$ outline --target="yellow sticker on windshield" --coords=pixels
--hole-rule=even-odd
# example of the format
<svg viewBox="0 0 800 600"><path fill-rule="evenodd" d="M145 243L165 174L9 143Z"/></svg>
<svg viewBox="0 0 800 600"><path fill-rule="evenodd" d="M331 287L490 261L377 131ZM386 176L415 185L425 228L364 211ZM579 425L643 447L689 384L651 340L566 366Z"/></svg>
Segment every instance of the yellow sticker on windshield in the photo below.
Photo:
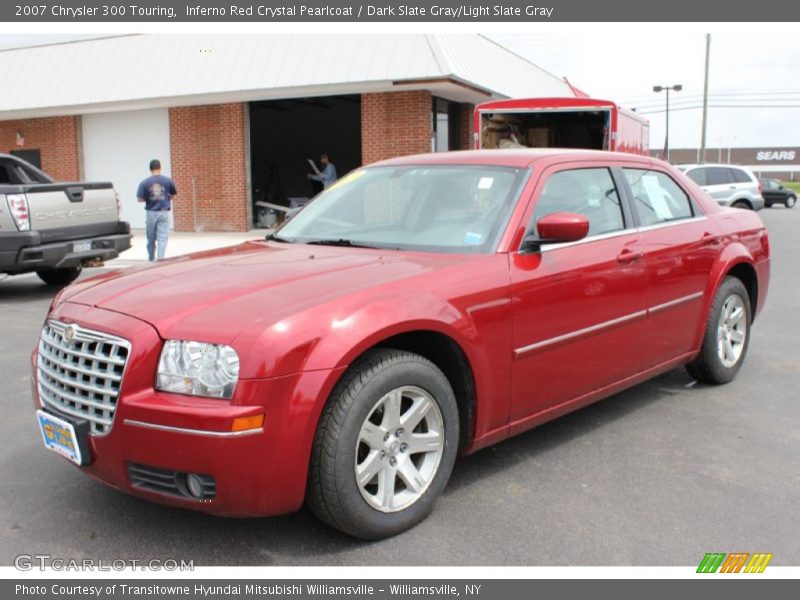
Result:
<svg viewBox="0 0 800 600"><path fill-rule="evenodd" d="M325 190L327 192L348 184L362 177L366 173L363 169L359 169L349 173L344 177L338 180L330 186Z"/></svg>

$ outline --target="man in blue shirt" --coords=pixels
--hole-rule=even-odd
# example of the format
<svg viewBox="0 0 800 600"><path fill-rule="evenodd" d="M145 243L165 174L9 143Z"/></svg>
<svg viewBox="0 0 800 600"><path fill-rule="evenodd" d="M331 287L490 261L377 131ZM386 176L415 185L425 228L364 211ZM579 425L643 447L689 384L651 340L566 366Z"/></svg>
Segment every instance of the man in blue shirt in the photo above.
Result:
<svg viewBox="0 0 800 600"><path fill-rule="evenodd" d="M161 174L161 162L155 158L149 165L151 175L139 184L137 194L137 201L145 203L146 217L146 228L148 260L151 261L164 259L169 230L169 213L171 209L171 202L175 197L177 192L173 180Z"/></svg>
<svg viewBox="0 0 800 600"><path fill-rule="evenodd" d="M324 188L327 188L337 180L337 174L335 166L330 161L328 155L325 153L321 155L320 161L324 169L318 174L308 174L308 178L322 183Z"/></svg>

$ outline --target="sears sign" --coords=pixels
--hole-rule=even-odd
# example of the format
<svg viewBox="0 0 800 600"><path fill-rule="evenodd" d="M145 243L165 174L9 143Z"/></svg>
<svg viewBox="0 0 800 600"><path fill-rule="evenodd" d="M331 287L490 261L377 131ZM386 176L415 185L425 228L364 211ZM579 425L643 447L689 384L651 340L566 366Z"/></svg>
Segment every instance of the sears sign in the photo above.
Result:
<svg viewBox="0 0 800 600"><path fill-rule="evenodd" d="M796 150L776 150L772 151L768 150L764 150L756 152L756 161L791 161L795 160L796 154Z"/></svg>

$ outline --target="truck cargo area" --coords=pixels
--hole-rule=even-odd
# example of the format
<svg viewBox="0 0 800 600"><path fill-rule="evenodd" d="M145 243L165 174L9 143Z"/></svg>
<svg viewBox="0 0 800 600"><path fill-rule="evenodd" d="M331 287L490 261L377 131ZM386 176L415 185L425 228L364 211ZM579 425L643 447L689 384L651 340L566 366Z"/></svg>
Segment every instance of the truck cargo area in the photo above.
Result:
<svg viewBox="0 0 800 600"><path fill-rule="evenodd" d="M584 148L602 150L609 150L609 134L611 122L611 111L602 109L596 110L554 110L549 109L530 111L488 111L480 113L480 147L486 149L523 147L542 148L552 147L571 148Z"/></svg>

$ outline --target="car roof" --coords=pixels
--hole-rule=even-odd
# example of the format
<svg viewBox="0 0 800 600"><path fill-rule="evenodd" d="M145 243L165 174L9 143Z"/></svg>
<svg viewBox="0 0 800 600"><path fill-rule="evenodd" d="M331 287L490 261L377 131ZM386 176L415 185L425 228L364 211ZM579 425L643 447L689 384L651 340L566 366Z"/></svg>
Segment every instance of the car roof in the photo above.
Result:
<svg viewBox="0 0 800 600"><path fill-rule="evenodd" d="M690 163L686 164L680 164L676 165L677 168L684 169L704 167L715 167L734 168L748 170L745 166L736 164L724 163Z"/></svg>
<svg viewBox="0 0 800 600"><path fill-rule="evenodd" d="M650 157L618 152L562 148L526 148L524 149L501 149L456 151L421 154L395 158L374 163L368 166L452 165L474 165L503 166L520 168L532 166L537 163L550 162L564 162L568 160L581 160L640 163L647 164L664 163Z"/></svg>

